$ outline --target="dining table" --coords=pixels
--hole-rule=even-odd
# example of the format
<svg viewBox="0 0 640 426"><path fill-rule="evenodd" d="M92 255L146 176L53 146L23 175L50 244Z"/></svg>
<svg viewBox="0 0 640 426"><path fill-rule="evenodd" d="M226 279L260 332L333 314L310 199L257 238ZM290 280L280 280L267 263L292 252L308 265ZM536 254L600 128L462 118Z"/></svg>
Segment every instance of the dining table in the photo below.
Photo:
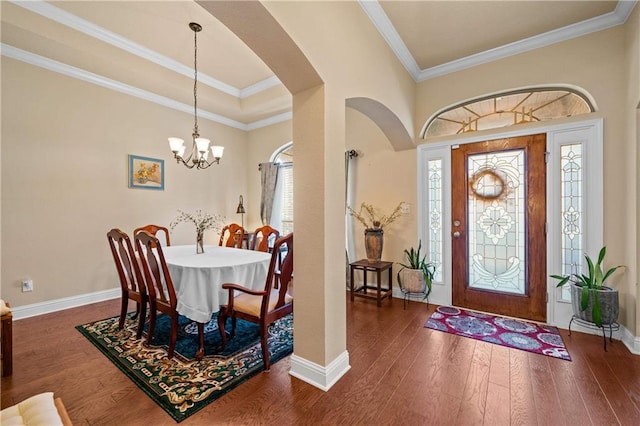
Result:
<svg viewBox="0 0 640 426"><path fill-rule="evenodd" d="M256 290L260 290L264 288L271 257L269 253L243 249L218 246L204 246L204 253L196 253L195 245L164 246L162 250L176 292L178 313L196 322L198 326L200 341L200 347L196 355L196 359L201 359L204 353L202 332L204 325L210 321L214 313L219 311L220 305L228 303L228 291L221 288L224 283L234 283Z"/></svg>

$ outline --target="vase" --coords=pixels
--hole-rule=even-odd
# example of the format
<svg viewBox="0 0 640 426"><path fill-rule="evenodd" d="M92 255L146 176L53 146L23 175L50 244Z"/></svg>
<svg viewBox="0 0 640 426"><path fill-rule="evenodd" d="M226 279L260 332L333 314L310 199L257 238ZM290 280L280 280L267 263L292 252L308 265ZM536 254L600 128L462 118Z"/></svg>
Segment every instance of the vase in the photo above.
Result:
<svg viewBox="0 0 640 426"><path fill-rule="evenodd" d="M204 253L203 234L203 232L197 232L196 247L196 252L197 254L201 254Z"/></svg>
<svg viewBox="0 0 640 426"><path fill-rule="evenodd" d="M381 260L381 256L383 247L383 230L379 228L369 228L365 230L365 241L366 257L369 262L378 262Z"/></svg>

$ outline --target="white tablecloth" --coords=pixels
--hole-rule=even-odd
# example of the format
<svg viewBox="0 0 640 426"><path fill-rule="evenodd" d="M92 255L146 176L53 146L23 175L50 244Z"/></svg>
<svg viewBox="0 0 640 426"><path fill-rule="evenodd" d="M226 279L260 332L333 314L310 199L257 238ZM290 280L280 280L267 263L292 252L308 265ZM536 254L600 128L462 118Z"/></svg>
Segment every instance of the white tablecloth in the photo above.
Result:
<svg viewBox="0 0 640 426"><path fill-rule="evenodd" d="M242 249L213 246L205 246L205 252L201 254L196 254L196 245L163 247L163 252L175 289L177 297L177 312L195 321L205 323L211 319L212 314L219 311L220 304L226 304L228 300L228 291L221 288L223 283L236 283L252 289L263 289L265 283L271 255L267 253Z"/></svg>

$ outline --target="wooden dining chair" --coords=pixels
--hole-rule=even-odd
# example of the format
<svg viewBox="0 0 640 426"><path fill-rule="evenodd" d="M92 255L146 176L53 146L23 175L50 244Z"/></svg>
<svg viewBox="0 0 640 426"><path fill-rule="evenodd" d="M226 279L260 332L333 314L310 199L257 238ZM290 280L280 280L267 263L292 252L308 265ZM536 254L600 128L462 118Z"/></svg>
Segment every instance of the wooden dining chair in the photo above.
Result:
<svg viewBox="0 0 640 426"><path fill-rule="evenodd" d="M146 231L152 235L157 237L158 232L162 232L165 236L166 246L170 246L170 239L169 232L168 228L158 225L150 224L145 226L134 229L134 237L141 231Z"/></svg>
<svg viewBox="0 0 640 426"><path fill-rule="evenodd" d="M135 242L137 251L140 256L142 268L149 297L150 312L149 313L149 324L147 338L147 345L152 343L155 327L157 311L159 311L170 316L171 320L171 328L170 343L168 351L168 357L172 359L174 352L177 338L178 326L177 298L173 284L165 259L162 248L158 239L147 231L141 231L135 235Z"/></svg>
<svg viewBox="0 0 640 426"><path fill-rule="evenodd" d="M225 330L226 321L230 316L233 322L229 338L235 337L236 319L239 318L259 324L263 360L266 372L270 370L270 361L268 347L268 327L275 321L293 312L292 280L293 276L293 232L275 241L271 257L265 285L262 290L253 290L238 284L228 283L223 284L222 288L228 290L228 304L220 307L218 318L218 326L222 342L222 351L225 347L227 338ZM277 264L281 250L286 253L278 272Z"/></svg>
<svg viewBox="0 0 640 426"><path fill-rule="evenodd" d="M280 235L279 231L272 227L268 225L263 226L258 228L254 231L251 241L251 249L260 251L265 252L269 252L269 240L272 235L274 236L274 241L278 239Z"/></svg>
<svg viewBox="0 0 640 426"><path fill-rule="evenodd" d="M138 326L136 338L141 338L144 323L146 316L146 309L148 302L148 296L138 260L128 235L119 229L115 228L107 232L107 237L121 284L122 296L121 309L119 323L119 329L123 328L128 306L129 300L135 301L137 308L133 320L138 316Z"/></svg>
<svg viewBox="0 0 640 426"><path fill-rule="evenodd" d="M233 247L238 248L242 248L242 245L245 238L246 232L243 227L237 224L234 223L224 226L220 235L219 246Z"/></svg>

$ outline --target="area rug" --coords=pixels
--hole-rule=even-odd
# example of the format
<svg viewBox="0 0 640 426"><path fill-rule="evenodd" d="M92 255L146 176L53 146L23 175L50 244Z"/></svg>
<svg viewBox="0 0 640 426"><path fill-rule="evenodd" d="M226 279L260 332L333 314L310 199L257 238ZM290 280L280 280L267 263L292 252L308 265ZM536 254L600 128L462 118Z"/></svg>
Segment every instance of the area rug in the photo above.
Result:
<svg viewBox="0 0 640 426"><path fill-rule="evenodd" d="M264 369L262 360L258 326L238 318L235 338L227 340L226 349L221 353L216 353L221 343L218 329L216 316L205 326L205 357L200 361L195 360L195 354L198 348L197 324L180 315L178 336L174 358L168 359L166 350L169 342L170 319L165 315L158 315L153 346L146 346L146 328L142 339L135 339L137 321L131 319L130 313L122 330L118 328L118 316L75 327L139 387L177 422L184 420ZM268 346L272 364L293 352L293 319L291 314L275 322L269 329Z"/></svg>
<svg viewBox="0 0 640 426"><path fill-rule="evenodd" d="M571 361L571 358L556 327L544 325L462 309L449 306L439 306L426 322L425 327L457 335L471 338L508 347Z"/></svg>

